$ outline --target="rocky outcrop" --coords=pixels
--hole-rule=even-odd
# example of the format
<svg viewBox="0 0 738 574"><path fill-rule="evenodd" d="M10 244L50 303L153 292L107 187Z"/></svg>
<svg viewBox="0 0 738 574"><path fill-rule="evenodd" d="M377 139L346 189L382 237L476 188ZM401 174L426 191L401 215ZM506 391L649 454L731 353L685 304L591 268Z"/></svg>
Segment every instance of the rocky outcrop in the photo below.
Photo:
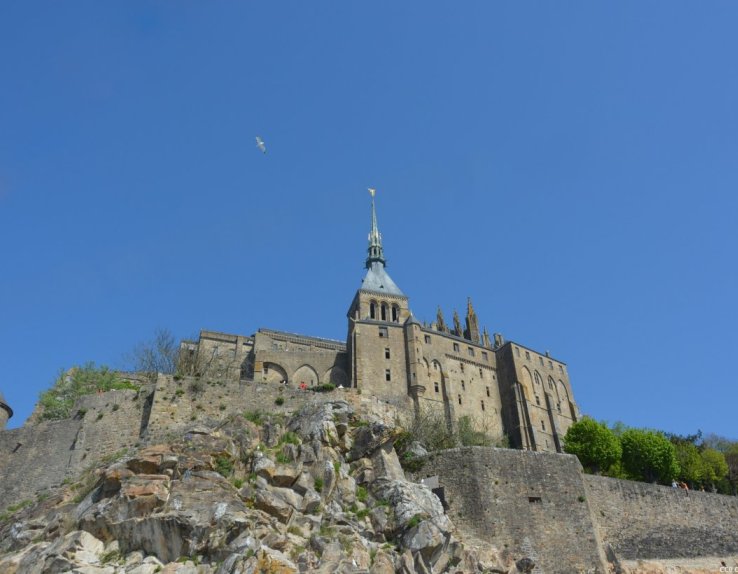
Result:
<svg viewBox="0 0 738 574"><path fill-rule="evenodd" d="M520 572L512 557L463 545L437 497L426 486L407 480L392 445L396 431L389 426L359 422L346 401L310 405L285 420L274 415L258 426L241 417L232 417L217 428L196 427L165 444L152 445L88 472L50 498L19 511L0 527L0 573L152 574L156 572L187 574L228 574L262 572L365 572L375 574L423 572Z"/></svg>

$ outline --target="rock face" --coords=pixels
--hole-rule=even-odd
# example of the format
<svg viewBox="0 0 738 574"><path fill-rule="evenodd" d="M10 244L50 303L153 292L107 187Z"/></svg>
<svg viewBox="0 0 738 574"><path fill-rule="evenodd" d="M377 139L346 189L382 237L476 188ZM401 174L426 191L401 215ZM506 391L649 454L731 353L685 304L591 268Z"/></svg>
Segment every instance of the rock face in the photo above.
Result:
<svg viewBox="0 0 738 574"><path fill-rule="evenodd" d="M93 574L224 574L314 572L361 572L377 574L396 572L521 572L515 562L488 549L484 556L455 539L453 527L437 497L427 487L407 480L392 445L394 430L388 426L359 422L346 401L309 405L288 419L274 415L259 426L240 417L231 417L217 429L194 428L166 444L151 445L87 473L46 500L17 512L0 526L0 572L7 574L74 572Z"/></svg>

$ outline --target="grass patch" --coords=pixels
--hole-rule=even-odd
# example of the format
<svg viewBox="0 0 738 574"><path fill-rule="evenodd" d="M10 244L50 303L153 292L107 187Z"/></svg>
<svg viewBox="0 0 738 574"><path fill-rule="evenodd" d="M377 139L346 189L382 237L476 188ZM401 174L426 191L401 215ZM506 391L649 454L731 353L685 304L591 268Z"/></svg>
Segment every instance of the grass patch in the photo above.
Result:
<svg viewBox="0 0 738 574"><path fill-rule="evenodd" d="M360 502L365 503L367 499L368 495L368 492L366 488L362 486L358 486L356 490L356 497Z"/></svg>
<svg viewBox="0 0 738 574"><path fill-rule="evenodd" d="M286 444L299 445L301 441L300 440L297 434L291 431L287 431L280 438L279 444Z"/></svg>
<svg viewBox="0 0 738 574"><path fill-rule="evenodd" d="M215 470L220 474L226 478L232 474L233 470L233 462L229 456L222 455L215 458Z"/></svg>
<svg viewBox="0 0 738 574"><path fill-rule="evenodd" d="M314 483L314 487L316 491L316 492L321 493L323 489L324 483L322 478L315 478Z"/></svg>
<svg viewBox="0 0 738 574"><path fill-rule="evenodd" d="M265 420L265 412L258 410L254 411L248 411L243 414L244 418L249 421L257 425L262 425Z"/></svg>

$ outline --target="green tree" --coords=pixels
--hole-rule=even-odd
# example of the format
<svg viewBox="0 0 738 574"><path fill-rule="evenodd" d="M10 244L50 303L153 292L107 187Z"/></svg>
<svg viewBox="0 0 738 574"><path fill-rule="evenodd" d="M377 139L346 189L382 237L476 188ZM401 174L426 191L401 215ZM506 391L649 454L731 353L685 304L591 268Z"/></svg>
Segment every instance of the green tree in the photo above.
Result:
<svg viewBox="0 0 738 574"><path fill-rule="evenodd" d="M680 471L674 446L662 433L648 430L636 429L628 429L621 435L622 455L622 467L631 478L648 482L655 482L660 481L666 484L678 476Z"/></svg>
<svg viewBox="0 0 738 574"><path fill-rule="evenodd" d="M570 426L564 438L564 448L565 452L576 455L587 472L598 474L609 469L620 460L622 453L621 445L617 436L605 424L600 423L589 417L583 417L582 419Z"/></svg>
<svg viewBox="0 0 738 574"><path fill-rule="evenodd" d="M683 441L675 443L673 441L676 457L679 464L680 471L677 476L679 480L687 483L692 487L702 481L703 477L703 461L699 449L692 443Z"/></svg>
<svg viewBox="0 0 738 574"><path fill-rule="evenodd" d="M702 473L702 483L706 486L714 486L727 476L729 469L724 454L712 448L706 448L701 451Z"/></svg>

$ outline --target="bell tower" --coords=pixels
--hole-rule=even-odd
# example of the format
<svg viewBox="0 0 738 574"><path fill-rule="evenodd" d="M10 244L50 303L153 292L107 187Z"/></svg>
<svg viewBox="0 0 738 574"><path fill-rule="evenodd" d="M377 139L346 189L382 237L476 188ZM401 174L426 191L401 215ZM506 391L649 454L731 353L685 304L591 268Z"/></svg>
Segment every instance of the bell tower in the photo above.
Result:
<svg viewBox="0 0 738 574"><path fill-rule="evenodd" d="M381 396L408 396L408 384L404 325L411 316L408 305L408 299L387 273L381 234L378 229L374 189L369 189L371 196L371 225L368 237L368 253L365 262L366 273L348 311L348 326L347 349L350 360L352 386L365 389Z"/></svg>

